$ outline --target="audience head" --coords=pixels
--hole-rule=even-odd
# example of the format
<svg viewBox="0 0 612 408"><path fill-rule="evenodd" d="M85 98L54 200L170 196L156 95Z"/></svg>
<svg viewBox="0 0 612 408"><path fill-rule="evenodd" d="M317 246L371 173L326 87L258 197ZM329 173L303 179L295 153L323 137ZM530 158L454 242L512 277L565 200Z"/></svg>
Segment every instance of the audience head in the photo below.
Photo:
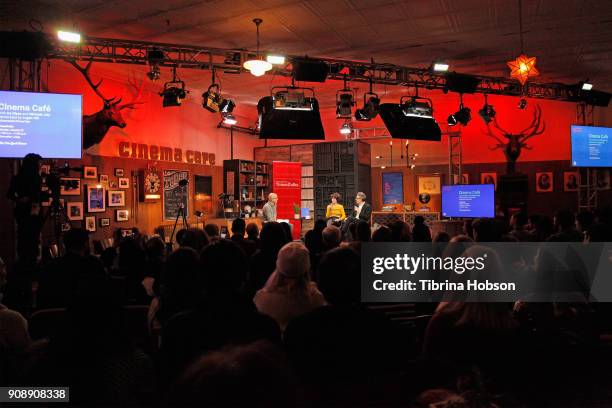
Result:
<svg viewBox="0 0 612 408"><path fill-rule="evenodd" d="M285 231L281 224L277 222L268 222L263 225L261 232L260 237L262 248L262 252L266 252L275 256L281 248L284 245L288 242Z"/></svg>
<svg viewBox="0 0 612 408"><path fill-rule="evenodd" d="M336 248L324 254L319 263L318 268L318 286L327 301L333 305L342 305L360 303L361 285L360 275L361 273L360 257L353 249L346 248Z"/></svg>
<svg viewBox="0 0 612 408"><path fill-rule="evenodd" d="M595 221L595 216L593 212L589 211L582 211L577 214L575 224L576 224L576 228L579 232L583 232L588 230Z"/></svg>
<svg viewBox="0 0 612 408"><path fill-rule="evenodd" d="M254 240L258 239L259 235L259 229L256 223L249 223L246 227L246 231L248 238L249 239Z"/></svg>
<svg viewBox="0 0 612 408"><path fill-rule="evenodd" d="M87 255L90 253L89 240L89 232L82 228L74 228L65 232L63 238L64 244L67 252L72 253L83 255Z"/></svg>
<svg viewBox="0 0 612 408"><path fill-rule="evenodd" d="M473 227L474 241L479 242L495 242L499 240L498 230L494 220L492 219L484 218L482 219L478 219L473 222Z"/></svg>
<svg viewBox="0 0 612 408"><path fill-rule="evenodd" d="M412 240L415 242L432 242L431 232L429 228L425 223L424 217L419 215L414 218L414 226L412 232Z"/></svg>
<svg viewBox="0 0 612 408"><path fill-rule="evenodd" d="M244 219L240 218L237 218L232 221L231 229L232 233L233 234L241 236L244 236L246 229L246 223Z"/></svg>
<svg viewBox="0 0 612 408"><path fill-rule="evenodd" d="M292 235L292 231L291 226L290 224L286 222L279 223L283 229L286 238L286 242L290 242L293 240Z"/></svg>
<svg viewBox="0 0 612 408"><path fill-rule="evenodd" d="M409 224L403 221L395 221L388 225L391 231L392 235L392 242L409 242L411 239L411 233Z"/></svg>
<svg viewBox="0 0 612 408"><path fill-rule="evenodd" d="M528 223L528 219L527 215L523 212L518 212L514 214L513 214L511 218L510 223L511 227L516 230L519 229L523 229Z"/></svg>
<svg viewBox="0 0 612 408"><path fill-rule="evenodd" d="M295 288L304 289L310 281L309 273L310 269L310 259L309 252L303 244L296 242L290 242L282 247L278 254L276 264L276 268L266 284L266 289L271 290L282 289L286 288L291 289Z"/></svg>
<svg viewBox="0 0 612 408"><path fill-rule="evenodd" d="M471 219L465 219L463 225L463 234L471 238L473 238L473 220Z"/></svg>
<svg viewBox="0 0 612 408"><path fill-rule="evenodd" d="M187 230L185 229L187 228L182 228L178 230L176 234L176 241L179 246L182 246L182 242Z"/></svg>
<svg viewBox="0 0 612 408"><path fill-rule="evenodd" d="M218 238L220 234L220 232L219 227L215 224L210 223L206 225L204 229L209 237L210 238Z"/></svg>
<svg viewBox="0 0 612 408"><path fill-rule="evenodd" d="M187 228L179 245L185 247L189 247L193 249L197 252L201 251L204 247L210 243L210 239L204 230L197 228Z"/></svg>
<svg viewBox="0 0 612 408"><path fill-rule="evenodd" d="M557 231L561 231L571 229L573 229L575 225L575 219L574 215L571 211L567 210L560 210L555 214L554 221L554 225Z"/></svg>
<svg viewBox="0 0 612 408"><path fill-rule="evenodd" d="M357 226L355 228L354 240L362 242L370 242L372 233L371 232L370 226L367 222L361 220L352 224Z"/></svg>
<svg viewBox="0 0 612 408"><path fill-rule="evenodd" d="M162 239L158 236L153 236L146 242L145 246L145 250L146 254L149 259L159 259L165 257L165 251L166 247Z"/></svg>
<svg viewBox="0 0 612 408"><path fill-rule="evenodd" d="M248 261L242 249L235 243L227 239L221 239L211 243L202 250L200 257L201 267L204 272L205 285L208 292L213 295L228 292L235 292L241 290L246 280L248 272Z"/></svg>
<svg viewBox="0 0 612 408"><path fill-rule="evenodd" d="M392 234L391 229L386 226L381 226L373 232L372 237L372 242L392 242L393 237Z"/></svg>
<svg viewBox="0 0 612 408"><path fill-rule="evenodd" d="M612 235L610 232L610 228L608 225L601 223L595 223L590 225L588 229L584 232L584 242L610 242L612 239Z"/></svg>
<svg viewBox="0 0 612 408"><path fill-rule="evenodd" d="M321 219L317 219L314 224L313 230L316 232L318 232L320 234L327 226L327 224L325 220Z"/></svg>
<svg viewBox="0 0 612 408"><path fill-rule="evenodd" d="M434 243L443 243L450 242L451 238L449 234L447 232L443 231L439 231L435 236L433 240Z"/></svg>
<svg viewBox="0 0 612 408"><path fill-rule="evenodd" d="M326 250L330 250L339 246L341 242L341 230L337 227L332 225L325 228L322 233L322 241L324 246Z"/></svg>
<svg viewBox="0 0 612 408"><path fill-rule="evenodd" d="M200 258L195 250L189 247L180 247L168 256L162 275L161 291L163 299L171 299L171 301L183 304L194 305L202 295L203 280L200 271Z"/></svg>

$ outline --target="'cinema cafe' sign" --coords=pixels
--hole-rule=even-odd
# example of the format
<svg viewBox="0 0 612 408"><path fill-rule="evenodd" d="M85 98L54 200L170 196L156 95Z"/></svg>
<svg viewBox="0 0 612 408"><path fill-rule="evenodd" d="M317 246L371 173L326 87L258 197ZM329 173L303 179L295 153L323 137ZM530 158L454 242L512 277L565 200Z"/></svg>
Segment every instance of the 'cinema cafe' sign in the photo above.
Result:
<svg viewBox="0 0 612 408"><path fill-rule="evenodd" d="M208 165L215 165L215 154L211 153L189 150L184 151L180 148L173 148L162 146L150 145L139 143L119 142L118 147L118 153L119 157L126 158L166 161L184 163Z"/></svg>

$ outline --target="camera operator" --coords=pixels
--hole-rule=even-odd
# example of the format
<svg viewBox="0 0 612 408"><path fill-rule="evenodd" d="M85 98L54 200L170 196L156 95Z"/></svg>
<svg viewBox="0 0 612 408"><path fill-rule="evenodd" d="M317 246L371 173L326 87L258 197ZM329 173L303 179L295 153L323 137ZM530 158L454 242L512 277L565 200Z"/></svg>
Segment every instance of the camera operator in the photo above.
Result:
<svg viewBox="0 0 612 408"><path fill-rule="evenodd" d="M40 162L42 157L33 153L25 155L17 175L14 175L11 180L7 195L9 199L15 202L14 214L17 225L17 254L20 261L32 264L36 262L38 255L41 227L42 229L42 218L40 213L41 201L41 193L42 179L39 173L40 169Z"/></svg>

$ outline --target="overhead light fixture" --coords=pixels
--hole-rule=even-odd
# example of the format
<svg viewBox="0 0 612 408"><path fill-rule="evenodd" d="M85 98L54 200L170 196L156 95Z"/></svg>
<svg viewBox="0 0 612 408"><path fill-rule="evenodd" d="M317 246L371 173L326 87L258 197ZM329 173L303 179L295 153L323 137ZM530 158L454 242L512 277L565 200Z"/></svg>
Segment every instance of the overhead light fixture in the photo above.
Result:
<svg viewBox="0 0 612 408"><path fill-rule="evenodd" d="M180 106L185 98L188 92L185 88L185 83L177 78L176 71L176 67L173 67L173 80L164 84L164 89L159 93L163 98L163 107Z"/></svg>
<svg viewBox="0 0 612 408"><path fill-rule="evenodd" d="M160 78L161 74L160 67L156 64L152 64L154 65L151 65L150 69L146 74L149 79L149 80L154 81L158 80Z"/></svg>
<svg viewBox="0 0 612 408"><path fill-rule="evenodd" d="M281 65L285 64L285 57L281 55L267 55L266 59L270 64L277 65Z"/></svg>
<svg viewBox="0 0 612 408"><path fill-rule="evenodd" d="M471 109L463 106L462 95L460 95L460 103L459 110L453 114L449 115L447 122L449 126L454 126L458 124L465 126L468 124L471 119Z"/></svg>
<svg viewBox="0 0 612 408"><path fill-rule="evenodd" d="M232 99L224 99L223 100L219 105L219 111L223 114L231 114L236 106Z"/></svg>
<svg viewBox="0 0 612 408"><path fill-rule="evenodd" d="M272 64L265 60L261 59L259 51L260 42L259 37L259 26L264 21L260 18L256 18L252 20L255 23L257 32L257 51L254 59L251 59L244 62L243 67L249 71L253 75L257 77L264 75L268 71L272 69Z"/></svg>
<svg viewBox="0 0 612 408"><path fill-rule="evenodd" d="M449 64L444 62L434 62L432 66L433 71L436 72L447 72L449 68Z"/></svg>
<svg viewBox="0 0 612 408"><path fill-rule="evenodd" d="M151 49L147 51L147 60L150 66L150 70L146 74L151 81L155 81L159 79L161 75L159 64L163 62L165 58L163 51L156 48Z"/></svg>
<svg viewBox="0 0 612 408"><path fill-rule="evenodd" d="M429 119L433 119L433 106L431 100L427 98L421 98L417 96L408 98L410 99L406 102L403 102L404 97L401 98L400 103L402 106L402 110L405 116L415 117L420 118Z"/></svg>
<svg viewBox="0 0 612 408"><path fill-rule="evenodd" d="M515 79L524 87L530 77L538 76L539 72L535 67L537 59L536 57L528 57L524 52L522 13L522 0L518 0L519 20L519 25L520 45L521 51L519 56L515 59L507 62L507 66L511 69L510 76Z"/></svg>
<svg viewBox="0 0 612 408"><path fill-rule="evenodd" d="M290 87L274 87L272 90L272 95L273 109L277 110L310 111L314 110L314 91L312 88ZM312 96L306 96L306 92L312 93ZM274 91L278 89L281 90Z"/></svg>
<svg viewBox="0 0 612 408"><path fill-rule="evenodd" d="M81 41L81 35L78 33L59 30L58 29L57 35L59 40L67 42L76 43L80 43Z"/></svg>
<svg viewBox="0 0 612 408"><path fill-rule="evenodd" d="M352 115L352 109L355 104L355 99L354 92L347 85L347 80L345 75L344 80L344 85L343 89L336 92L336 117L341 118L350 119Z"/></svg>
<svg viewBox="0 0 612 408"><path fill-rule="evenodd" d="M483 121L487 124L489 124L495 118L496 112L493 106L493 105L488 104L487 94L485 94L485 102L483 106L478 112Z"/></svg>
<svg viewBox="0 0 612 408"><path fill-rule="evenodd" d="M521 98L517 107L518 107L518 109L522 110L526 109L527 105L528 104L526 99L525 98Z"/></svg>
<svg viewBox="0 0 612 408"><path fill-rule="evenodd" d="M364 104L362 108L355 111L355 119L359 121L369 121L373 119L378 115L380 106L380 99L377 94L373 92L373 83L370 78L370 91L364 94Z"/></svg>
<svg viewBox="0 0 612 408"><path fill-rule="evenodd" d="M345 135L349 135L353 133L353 127L352 123L348 120L341 126L340 130L340 134Z"/></svg>
<svg viewBox="0 0 612 408"><path fill-rule="evenodd" d="M232 126L237 124L238 122L236 118L230 113L228 113L223 115L223 123L227 125L231 125Z"/></svg>
<svg viewBox="0 0 612 408"><path fill-rule="evenodd" d="M581 88L583 90L588 91L592 90L593 86L591 83L587 82L583 82Z"/></svg>

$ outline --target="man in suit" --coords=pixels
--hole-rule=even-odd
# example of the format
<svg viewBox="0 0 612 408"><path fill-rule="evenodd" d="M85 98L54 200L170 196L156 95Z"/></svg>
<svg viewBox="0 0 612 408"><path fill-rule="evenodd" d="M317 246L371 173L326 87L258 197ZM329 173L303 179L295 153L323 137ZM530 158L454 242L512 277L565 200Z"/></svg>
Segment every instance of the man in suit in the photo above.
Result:
<svg viewBox="0 0 612 408"><path fill-rule="evenodd" d="M371 205L365 202L367 196L362 192L358 192L355 198L355 206L351 216L346 218L342 226L342 231L345 236L349 233L349 226L353 223L360 221L363 221L369 224L372 211Z"/></svg>

